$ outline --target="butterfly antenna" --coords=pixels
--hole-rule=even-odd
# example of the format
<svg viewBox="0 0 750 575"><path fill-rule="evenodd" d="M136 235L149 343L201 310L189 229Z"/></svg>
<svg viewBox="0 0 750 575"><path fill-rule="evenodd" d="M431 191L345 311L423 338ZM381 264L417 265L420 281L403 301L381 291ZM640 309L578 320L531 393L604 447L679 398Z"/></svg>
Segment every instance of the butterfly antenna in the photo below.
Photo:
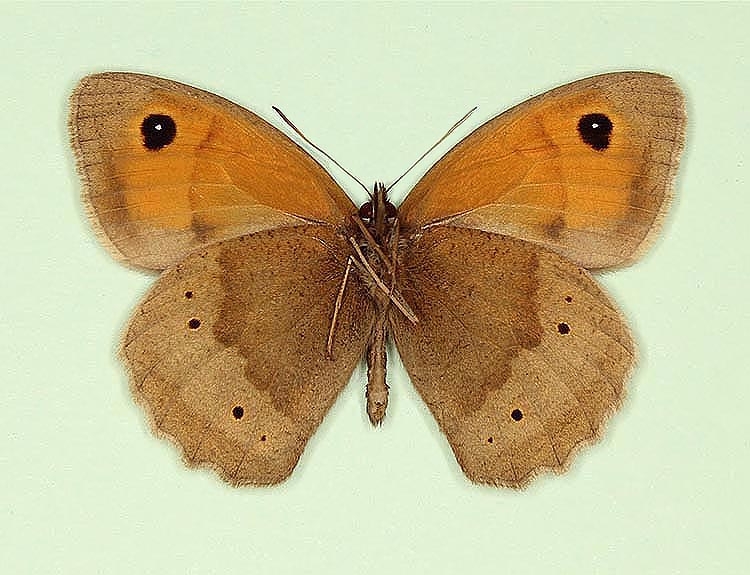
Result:
<svg viewBox="0 0 750 575"><path fill-rule="evenodd" d="M468 117L478 108L475 106L460 119L434 144L415 161L411 166L386 189L387 193L405 176L430 153L439 145L454 131L464 122L468 119Z"/></svg>
<svg viewBox="0 0 750 575"><path fill-rule="evenodd" d="M272 106L273 109L292 130L310 146L329 160L355 181L369 194L369 190L361 181L326 152L316 145L301 132L287 117L280 109L275 106Z"/></svg>

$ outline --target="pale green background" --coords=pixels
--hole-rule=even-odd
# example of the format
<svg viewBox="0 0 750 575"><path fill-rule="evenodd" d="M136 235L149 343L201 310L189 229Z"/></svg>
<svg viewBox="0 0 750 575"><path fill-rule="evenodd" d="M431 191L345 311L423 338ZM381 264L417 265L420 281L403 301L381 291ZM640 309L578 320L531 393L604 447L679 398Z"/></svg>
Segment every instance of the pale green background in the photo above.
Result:
<svg viewBox="0 0 750 575"><path fill-rule="evenodd" d="M39 6L0 5L2 186L0 190L3 263L0 362L0 569L4 573L660 573L747 573L750 470L748 336L748 234L750 195L746 168L750 130L749 5L475 5L182 5ZM358 372L310 444L291 480L274 489L231 489L209 472L184 469L175 447L152 436L141 411L132 402L114 349L127 317L153 279L115 264L98 244L84 218L66 133L66 99L80 76L94 71L129 70L163 75L218 92L279 123L270 106L279 106L312 138L367 183L392 180L474 104L481 107L442 150L489 117L531 95L586 75L624 69L650 69L673 75L687 93L690 121L688 142L678 180L678 194L663 235L643 262L602 279L629 317L642 355L624 409L614 418L603 441L580 455L567 475L542 477L524 492L477 487L464 479L446 443L400 367L392 367L392 403L383 429L371 430L364 413L362 372ZM419 176L419 169L397 188L402 197ZM360 201L363 193L346 178L340 181ZM419 167L425 171L440 151Z"/></svg>

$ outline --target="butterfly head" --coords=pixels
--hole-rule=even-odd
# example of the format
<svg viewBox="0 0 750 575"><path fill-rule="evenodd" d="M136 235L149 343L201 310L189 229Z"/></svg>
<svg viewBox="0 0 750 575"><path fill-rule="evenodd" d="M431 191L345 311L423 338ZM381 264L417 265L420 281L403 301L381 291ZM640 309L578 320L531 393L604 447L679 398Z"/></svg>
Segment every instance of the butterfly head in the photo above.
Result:
<svg viewBox="0 0 750 575"><path fill-rule="evenodd" d="M360 218L376 236L381 236L392 227L397 217L397 208L387 199L387 190L385 186L382 182L376 182L373 188L373 192L369 194L370 199L360 207L358 213Z"/></svg>

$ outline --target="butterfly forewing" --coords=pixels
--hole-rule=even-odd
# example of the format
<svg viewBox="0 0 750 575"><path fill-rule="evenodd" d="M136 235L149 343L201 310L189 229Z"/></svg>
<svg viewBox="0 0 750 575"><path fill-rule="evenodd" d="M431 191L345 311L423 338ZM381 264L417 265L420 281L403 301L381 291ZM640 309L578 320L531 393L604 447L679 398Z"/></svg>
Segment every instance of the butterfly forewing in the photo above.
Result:
<svg viewBox="0 0 750 575"><path fill-rule="evenodd" d="M71 140L85 187L83 196L93 222L103 234L102 238L117 258L141 267L163 269L176 262L192 250L215 241L256 231L317 221L339 225L348 223L348 216L357 211L353 203L317 163L286 136L253 113L218 96L185 85L155 77L124 73L104 73L83 78L72 96L70 116Z"/></svg>
<svg viewBox="0 0 750 575"><path fill-rule="evenodd" d="M487 122L449 151L419 182L400 207L402 225L411 230L442 222L509 235L547 246L587 269L627 265L641 255L658 229L672 193L672 184L683 145L685 126L684 100L679 89L669 77L643 72L626 72L597 76L568 84L527 101Z"/></svg>

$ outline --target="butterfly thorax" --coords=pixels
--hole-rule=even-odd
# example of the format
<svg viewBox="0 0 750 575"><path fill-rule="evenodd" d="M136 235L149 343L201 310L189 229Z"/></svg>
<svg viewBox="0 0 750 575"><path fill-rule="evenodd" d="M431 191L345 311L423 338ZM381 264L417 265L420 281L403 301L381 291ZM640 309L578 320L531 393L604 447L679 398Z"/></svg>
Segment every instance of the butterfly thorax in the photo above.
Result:
<svg viewBox="0 0 750 575"><path fill-rule="evenodd" d="M387 198L387 192L383 183L376 183L369 201L362 205L355 220L359 233L353 255L364 267L363 279L368 286L378 307L387 307L389 299L381 284L387 285L391 291L395 286L396 277L395 270L395 247L398 242L398 230L397 209Z"/></svg>

